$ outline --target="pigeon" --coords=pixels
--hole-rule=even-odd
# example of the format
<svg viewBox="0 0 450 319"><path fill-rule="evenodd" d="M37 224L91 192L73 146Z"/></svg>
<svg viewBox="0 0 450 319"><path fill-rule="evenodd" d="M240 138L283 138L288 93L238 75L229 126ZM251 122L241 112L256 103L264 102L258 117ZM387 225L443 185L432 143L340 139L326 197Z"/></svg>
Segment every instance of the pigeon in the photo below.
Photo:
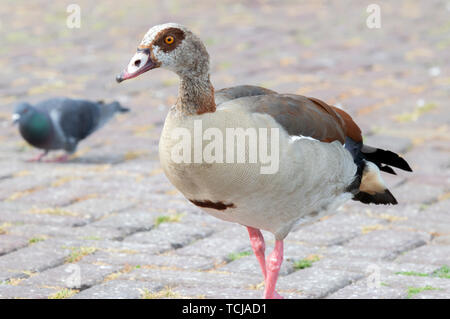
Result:
<svg viewBox="0 0 450 319"><path fill-rule="evenodd" d="M66 154L51 161L62 162L67 160L69 155L75 152L79 142L84 139L107 123L116 113L121 113L128 112L129 109L123 107L117 102L106 104L102 101L95 102L86 100L65 98L52 98L38 103L34 106L26 102L21 102L16 107L12 119L14 124L18 123L21 136L30 144L35 147L44 150L44 152L28 161L39 161L48 154L49 150L66 150Z"/></svg>

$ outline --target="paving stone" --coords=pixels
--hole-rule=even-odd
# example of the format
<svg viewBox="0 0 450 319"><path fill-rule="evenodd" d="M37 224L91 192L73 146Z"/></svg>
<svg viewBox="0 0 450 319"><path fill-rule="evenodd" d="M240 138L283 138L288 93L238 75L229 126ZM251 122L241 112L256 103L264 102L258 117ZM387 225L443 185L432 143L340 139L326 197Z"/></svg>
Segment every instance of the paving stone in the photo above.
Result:
<svg viewBox="0 0 450 319"><path fill-rule="evenodd" d="M24 176L14 178L14 183L0 184L0 199L5 200L15 200L20 197L27 196L28 193L38 189L43 188L49 185L52 181L52 177L32 174Z"/></svg>
<svg viewBox="0 0 450 319"><path fill-rule="evenodd" d="M228 227L227 229L206 238L199 240L192 244L176 251L177 254L182 255L196 255L208 257L212 257L220 261L229 259L231 254L246 251L252 251L246 230L242 227Z"/></svg>
<svg viewBox="0 0 450 319"><path fill-rule="evenodd" d="M410 232L391 230L378 230L352 240L345 245L345 247L352 248L373 248L386 249L387 254L382 258L387 259L392 259L402 253L420 246L425 245L427 241L432 237L425 233Z"/></svg>
<svg viewBox="0 0 450 319"><path fill-rule="evenodd" d="M218 270L227 272L240 274L247 273L255 275L259 275L262 276L262 273L260 269L260 266L255 256L252 254L251 256L245 257L240 258L229 263L222 267L218 268ZM294 271L293 263L288 260L284 260L281 267L279 274L281 276L286 276Z"/></svg>
<svg viewBox="0 0 450 319"><path fill-rule="evenodd" d="M144 292L154 293L163 288L160 284L151 282L136 281L122 280L111 280L82 291L71 298L72 299L140 299Z"/></svg>
<svg viewBox="0 0 450 319"><path fill-rule="evenodd" d="M425 290L419 293L412 296L411 298L414 299L448 299L450 295L450 291L447 289L439 289L435 290Z"/></svg>
<svg viewBox="0 0 450 319"><path fill-rule="evenodd" d="M225 299L260 299L264 293L259 290L233 288L219 287L211 287L206 285L202 285L197 287L176 287L169 289L179 298L181 297L186 298Z"/></svg>
<svg viewBox="0 0 450 319"><path fill-rule="evenodd" d="M374 287L367 284L363 279L353 284L347 286L326 297L329 299L395 299L406 298L407 293L404 289L387 287L381 284L379 287Z"/></svg>
<svg viewBox="0 0 450 319"><path fill-rule="evenodd" d="M47 286L74 289L85 289L101 283L106 276L120 269L122 267L111 265L95 265L82 262L83 263L66 264L44 271L20 282L19 286L32 286L43 287Z"/></svg>
<svg viewBox="0 0 450 319"><path fill-rule="evenodd" d="M138 253L130 254L111 251L99 251L94 254L88 256L83 259L84 262L117 265L144 266L158 267L165 268L163 267L180 269L201 270L207 270L213 268L215 265L214 260L199 256L189 256L167 255L155 255L147 253Z"/></svg>
<svg viewBox="0 0 450 319"><path fill-rule="evenodd" d="M390 262L384 261L374 261L364 258L353 257L349 258L337 256L333 256L331 257L325 257L314 263L314 267L321 267L331 269L335 269L360 273L366 276L368 276L376 271L383 275L391 274L399 272L417 272L430 274L438 268L434 265Z"/></svg>
<svg viewBox="0 0 450 319"><path fill-rule="evenodd" d="M393 275L383 276L382 281L386 286L397 288L402 288L406 290L406 291L410 288L415 288L432 287L430 288L446 291L450 296L450 280L446 278L430 277L413 276L397 275Z"/></svg>
<svg viewBox="0 0 450 319"><path fill-rule="evenodd" d="M450 265L450 247L443 245L427 245L405 253L397 258L396 261L401 262L408 262L420 264L431 264L439 266L446 265Z"/></svg>
<svg viewBox="0 0 450 319"><path fill-rule="evenodd" d="M93 227L109 228L121 230L127 234L131 234L137 232L147 231L151 230L154 226L157 215L146 211L137 211L133 210L129 212L123 212L113 215L108 216L92 224Z"/></svg>
<svg viewBox="0 0 450 319"><path fill-rule="evenodd" d="M346 271L316 268L315 266L297 271L289 275L279 278L277 286L278 291L282 294L284 290L301 292L304 295L311 298L322 298L344 287L361 278L362 278L362 275L352 272Z"/></svg>
<svg viewBox="0 0 450 319"><path fill-rule="evenodd" d="M320 222L318 222L305 226L296 231L289 234L286 240L293 241L299 241L316 245L335 245L344 243L361 234L362 227L367 227L381 223L384 221L357 214L350 214L344 211L342 211L335 215Z"/></svg>
<svg viewBox="0 0 450 319"><path fill-rule="evenodd" d="M396 194L396 198L398 202L421 203L430 203L436 200L440 196L442 195L444 191L441 186L425 184L419 181L415 182L411 181L395 188L391 190Z"/></svg>
<svg viewBox="0 0 450 319"><path fill-rule="evenodd" d="M209 236L213 232L208 227L197 225L188 225L177 222L172 223L161 223L158 227L147 232L139 232L128 237L123 241L128 242L135 242L149 244L153 245L159 252L166 251L172 249L177 249L185 246L196 240Z"/></svg>
<svg viewBox="0 0 450 319"><path fill-rule="evenodd" d="M47 299L51 295L58 291L50 288L32 287L26 287L26 288L19 286L15 286L4 284L0 284L0 299L18 299L16 298L24 299Z"/></svg>
<svg viewBox="0 0 450 319"><path fill-rule="evenodd" d="M27 246L28 244L28 239L24 237L15 235L5 234L4 235L0 235L0 256L4 255L11 252Z"/></svg>
<svg viewBox="0 0 450 319"><path fill-rule="evenodd" d="M126 231L121 231L117 229L111 229L99 228L88 225L83 227L71 227L55 225L45 225L25 224L27 225L18 226L11 230L11 234L16 234L22 236L26 236L30 239L35 238L55 237L62 238L67 237L75 239L99 240L106 239L113 239L122 238L126 235Z"/></svg>
<svg viewBox="0 0 450 319"><path fill-rule="evenodd" d="M118 212L125 209L129 208L135 204L129 201L109 199L99 198L91 198L65 207L66 210L74 212L83 216L91 221L99 219L99 218L114 212Z"/></svg>
<svg viewBox="0 0 450 319"><path fill-rule="evenodd" d="M50 240L37 243L27 247L2 256L0 258L0 270L11 270L18 273L25 271L33 271L31 272L42 271L57 266L63 263L64 259L70 254L70 250L63 247L61 242Z"/></svg>
<svg viewBox="0 0 450 319"><path fill-rule="evenodd" d="M258 284L263 280L258 276L252 276L248 274L240 275L242 274L235 274L223 273L219 271L215 272L181 271L166 269L168 270L152 269L136 269L121 276L121 279L156 282L171 286L172 285L194 286L203 285L218 287L225 287L234 288L249 287Z"/></svg>
<svg viewBox="0 0 450 319"><path fill-rule="evenodd" d="M334 246L329 248L324 251L322 251L322 255L332 258L336 256L348 258L357 258L361 257L367 260L372 261L378 261L383 260L388 258L392 258L393 251L389 248L365 248L367 247L361 248L353 248L342 246Z"/></svg>
<svg viewBox="0 0 450 319"><path fill-rule="evenodd" d="M89 193L86 189L82 187L83 183L68 183L62 185L59 187L52 187L36 191L25 197L21 200L32 205L48 206L55 207L65 206L70 204L80 198L86 197Z"/></svg>
<svg viewBox="0 0 450 319"><path fill-rule="evenodd" d="M62 215L48 214L44 212L54 209L47 206L42 208L36 207L30 207L22 212L12 210L4 211L0 216L0 221L12 223L17 224L30 224L64 226L79 226L84 225L88 222L85 218L81 216Z"/></svg>

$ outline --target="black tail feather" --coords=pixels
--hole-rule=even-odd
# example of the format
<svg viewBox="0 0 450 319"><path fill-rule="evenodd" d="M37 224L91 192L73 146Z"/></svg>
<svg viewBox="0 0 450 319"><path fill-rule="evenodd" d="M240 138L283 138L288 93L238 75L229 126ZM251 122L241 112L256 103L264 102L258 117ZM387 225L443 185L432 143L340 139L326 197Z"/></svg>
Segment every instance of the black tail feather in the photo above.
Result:
<svg viewBox="0 0 450 319"><path fill-rule="evenodd" d="M390 204L394 205L398 204L397 200L395 198L392 194L388 189L385 189L383 193L376 193L373 195L369 194L365 192L360 192L354 195L353 200L359 201L366 204L372 203L377 205L382 204L387 205L385 204Z"/></svg>
<svg viewBox="0 0 450 319"><path fill-rule="evenodd" d="M381 171L385 172L390 174L397 175L395 171L389 166L385 165L379 165L379 166L377 165Z"/></svg>
<svg viewBox="0 0 450 319"><path fill-rule="evenodd" d="M380 169L384 171L392 174L391 169L388 171L382 168L383 166L380 164L385 164L391 166L407 171L412 172L412 170L408 163L401 157L397 154L391 151L375 148L369 147L364 145L361 151L362 151L364 158L376 164Z"/></svg>

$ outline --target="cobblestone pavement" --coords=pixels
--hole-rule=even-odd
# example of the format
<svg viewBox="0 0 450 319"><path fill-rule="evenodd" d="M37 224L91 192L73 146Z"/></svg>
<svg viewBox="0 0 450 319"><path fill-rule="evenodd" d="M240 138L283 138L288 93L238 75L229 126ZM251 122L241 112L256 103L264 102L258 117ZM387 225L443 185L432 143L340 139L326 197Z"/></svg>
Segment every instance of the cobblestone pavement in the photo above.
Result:
<svg viewBox="0 0 450 319"><path fill-rule="evenodd" d="M450 104L450 1L375 1L381 6L381 29L369 29L366 24L368 2L355 1L115 1L23 1L2 1L0 8L0 106L0 298L259 298L262 294L262 278L243 227L214 219L190 204L169 183L160 169L157 156L157 142L167 107L175 101L178 81L175 75L167 71L157 70L120 85L115 84L114 77L128 62L142 36L150 26L173 20L189 26L203 38L212 58L212 80L217 88L241 84L256 84L280 91L314 96L344 107L362 127L366 143L400 152L410 163L415 173L384 177L400 204L389 207L368 206L350 201L336 214L292 233L286 239L286 253L278 290L288 298L450 298ZM63 96L118 100L132 109L132 113L121 116L80 145L75 158L64 164L26 163L38 151L26 146L9 120L14 104L22 100L33 102L52 96ZM73 2L81 6L81 29L66 28L66 6ZM273 244L272 236L266 233L266 238Z"/></svg>

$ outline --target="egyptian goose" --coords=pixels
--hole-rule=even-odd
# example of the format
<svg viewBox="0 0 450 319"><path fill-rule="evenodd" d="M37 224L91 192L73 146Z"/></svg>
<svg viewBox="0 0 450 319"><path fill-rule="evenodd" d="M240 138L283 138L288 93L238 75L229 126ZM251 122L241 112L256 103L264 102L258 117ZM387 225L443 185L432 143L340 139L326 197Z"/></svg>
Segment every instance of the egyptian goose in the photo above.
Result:
<svg viewBox="0 0 450 319"><path fill-rule="evenodd" d="M133 78L149 70L160 67L172 70L180 77L179 96L167 115L159 144L160 161L167 178L188 200L208 213L223 220L238 223L247 227L252 247L261 267L265 282L264 298L281 298L275 288L283 256L283 240L294 227L320 218L324 213L351 198L365 203L386 204L397 204L396 199L387 188L380 175L380 170L396 174L390 166L411 171L409 164L395 153L363 145L361 131L349 115L341 109L328 105L319 99L289 94L280 94L264 88L252 86L238 86L215 91L210 81L209 70L209 56L202 41L184 26L172 22L153 27L147 32L127 67L115 80L119 82ZM279 165L273 171L260 156L256 161L251 155L258 146L269 153L269 149L278 156ZM241 149L232 143L230 147L227 133L240 128L249 142ZM273 233L275 237L275 247L266 260L264 239L259 229ZM235 160L235 152L246 156L244 163ZM184 133L194 137L194 141L184 139ZM201 157L208 152L211 158ZM259 145L253 137L259 137Z"/></svg>

